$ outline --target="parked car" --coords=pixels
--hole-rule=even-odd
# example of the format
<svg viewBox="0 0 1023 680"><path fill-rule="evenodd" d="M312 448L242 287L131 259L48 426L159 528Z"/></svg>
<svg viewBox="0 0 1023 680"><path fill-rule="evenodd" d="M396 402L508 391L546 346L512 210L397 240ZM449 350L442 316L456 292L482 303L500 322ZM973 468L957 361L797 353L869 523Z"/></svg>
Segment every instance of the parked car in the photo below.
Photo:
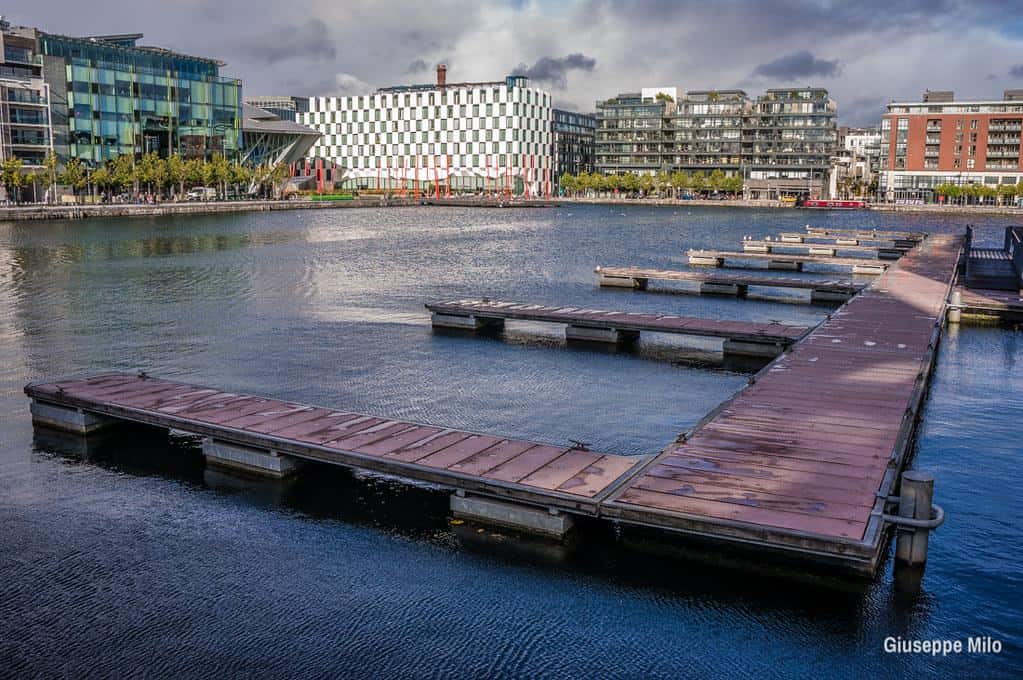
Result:
<svg viewBox="0 0 1023 680"><path fill-rule="evenodd" d="M195 187L187 192L186 197L186 201L200 201L217 200L217 190L212 187Z"/></svg>

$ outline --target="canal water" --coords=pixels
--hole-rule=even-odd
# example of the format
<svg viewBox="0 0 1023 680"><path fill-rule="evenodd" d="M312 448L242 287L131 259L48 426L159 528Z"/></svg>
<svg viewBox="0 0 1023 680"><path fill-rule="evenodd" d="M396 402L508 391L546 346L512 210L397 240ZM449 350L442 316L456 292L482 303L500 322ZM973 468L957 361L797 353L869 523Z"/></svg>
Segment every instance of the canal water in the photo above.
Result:
<svg viewBox="0 0 1023 680"><path fill-rule="evenodd" d="M251 481L205 468L193 441L139 431L89 444L33 430L22 388L29 380L86 371L127 370L293 400L557 444L579 439L595 450L636 455L655 452L747 382L749 372L720 364L709 350L651 336L632 354L568 348L554 329L513 323L503 339L432 333L424 302L472 297L749 320L816 324L832 307L597 288L593 269L598 264L685 268L686 247L737 248L741 238L802 229L807 220L831 226L961 231L967 219L875 213L573 205L550 210L372 209L0 224L0 676L204 675L403 677L705 677L726 676L908 677L923 674L1017 678L1023 670L1023 524L1020 520L1023 335L1014 329L963 329L945 335L914 463L933 472L948 521L934 536L922 592L913 598L896 592L891 565L866 587L708 563L705 555L666 558L589 527L578 545L562 548L448 521L443 493L319 467L287 484ZM987 635L1003 642L1001 654L932 656L884 653L884 638L964 640ZM981 238L996 239L1005 219L972 217Z"/></svg>

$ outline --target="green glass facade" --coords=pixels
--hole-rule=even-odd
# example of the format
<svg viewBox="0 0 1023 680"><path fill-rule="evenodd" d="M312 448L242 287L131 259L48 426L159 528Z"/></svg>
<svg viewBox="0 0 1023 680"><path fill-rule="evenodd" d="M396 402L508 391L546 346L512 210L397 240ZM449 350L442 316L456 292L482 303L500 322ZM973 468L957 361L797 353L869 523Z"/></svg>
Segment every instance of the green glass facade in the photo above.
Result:
<svg viewBox="0 0 1023 680"><path fill-rule="evenodd" d="M223 154L232 159L238 157L241 141L242 105L241 81L219 76L220 62L149 47L135 47L134 36L116 36L104 38L78 38L40 33L39 46L44 59L63 63L66 81L66 130L57 131L66 141L67 155L95 165L121 155L134 155L155 152L162 156L205 157Z"/></svg>

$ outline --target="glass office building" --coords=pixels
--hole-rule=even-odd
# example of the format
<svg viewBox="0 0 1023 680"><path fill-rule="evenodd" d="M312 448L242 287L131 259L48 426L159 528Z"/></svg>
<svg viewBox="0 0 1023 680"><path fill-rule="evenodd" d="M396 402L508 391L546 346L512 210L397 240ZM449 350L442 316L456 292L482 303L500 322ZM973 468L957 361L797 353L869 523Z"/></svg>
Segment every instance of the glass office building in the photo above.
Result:
<svg viewBox="0 0 1023 680"><path fill-rule="evenodd" d="M136 44L142 34L86 37L71 37L38 32L38 49L43 58L44 74L54 96L52 108L54 132L58 154L63 158L76 157L93 166L121 155L136 155L152 152L165 156L177 154L187 158L221 155L237 159L241 143L242 105L241 81L218 75L223 62Z"/></svg>

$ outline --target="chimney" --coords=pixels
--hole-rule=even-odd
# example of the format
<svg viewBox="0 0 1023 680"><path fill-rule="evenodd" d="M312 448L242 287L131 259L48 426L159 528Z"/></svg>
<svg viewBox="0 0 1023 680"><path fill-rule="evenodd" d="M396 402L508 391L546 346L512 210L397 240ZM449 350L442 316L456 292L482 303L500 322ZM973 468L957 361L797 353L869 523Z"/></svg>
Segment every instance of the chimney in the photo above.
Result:
<svg viewBox="0 0 1023 680"><path fill-rule="evenodd" d="M446 85L446 74L447 68L446 64L437 64L436 70L437 86L439 88L444 88Z"/></svg>

